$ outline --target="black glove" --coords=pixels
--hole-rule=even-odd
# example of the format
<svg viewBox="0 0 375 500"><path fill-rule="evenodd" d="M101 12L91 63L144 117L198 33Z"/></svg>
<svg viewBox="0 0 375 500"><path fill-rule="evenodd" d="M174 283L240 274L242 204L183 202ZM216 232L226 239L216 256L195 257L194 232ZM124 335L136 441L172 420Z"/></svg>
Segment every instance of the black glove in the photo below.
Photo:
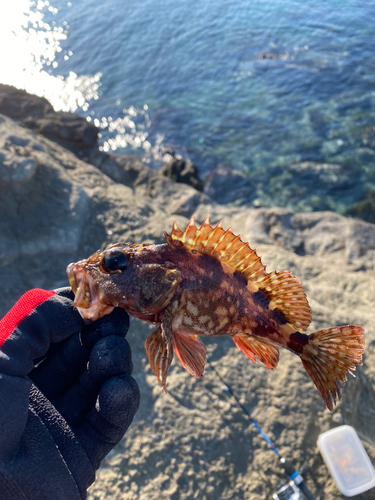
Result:
<svg viewBox="0 0 375 500"><path fill-rule="evenodd" d="M104 457L119 441L128 428L139 406L140 400L138 386L131 376L132 366L130 346L125 339L129 324L129 318L126 312L120 309L90 325L85 325L78 312L73 306L74 296L69 287L53 291L31 290L24 295L0 322L0 499L5 500L78 500L86 498L86 490L95 478L95 471Z"/></svg>

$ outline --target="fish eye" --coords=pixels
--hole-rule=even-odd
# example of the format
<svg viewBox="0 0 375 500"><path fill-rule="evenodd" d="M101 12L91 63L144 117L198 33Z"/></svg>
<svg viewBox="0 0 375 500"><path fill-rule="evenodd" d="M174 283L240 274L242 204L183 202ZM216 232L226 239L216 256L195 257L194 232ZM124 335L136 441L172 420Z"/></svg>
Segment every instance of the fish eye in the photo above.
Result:
<svg viewBox="0 0 375 500"><path fill-rule="evenodd" d="M126 253L118 249L112 249L105 253L100 263L100 267L103 272L107 274L113 274L120 273L126 269L128 265L128 257Z"/></svg>

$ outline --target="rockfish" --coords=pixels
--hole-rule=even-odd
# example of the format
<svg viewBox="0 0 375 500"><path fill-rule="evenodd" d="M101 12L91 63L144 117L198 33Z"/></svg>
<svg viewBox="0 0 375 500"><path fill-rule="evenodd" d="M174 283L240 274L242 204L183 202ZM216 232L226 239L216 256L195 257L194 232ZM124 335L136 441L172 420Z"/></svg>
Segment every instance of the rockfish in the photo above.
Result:
<svg viewBox="0 0 375 500"><path fill-rule="evenodd" d="M69 265L67 269L70 284L75 294L74 304L84 319L93 321L109 313L116 307L124 308L131 315L158 326L144 342L150 365L165 393L167 374L175 352L182 366L194 377L202 378L206 357L206 347L198 340L198 336L211 336L230 335L238 348L254 362L257 358L271 370L277 368L280 346L300 356L305 369L319 391L328 409L332 411L337 398L341 398L338 380L345 384L347 371L353 375L356 364L361 364L364 347L364 330L360 326L350 325L319 330L309 335L304 334L311 321L311 311L300 281L288 271L267 273L257 253L232 232L231 228L224 230L221 222L214 229L207 218L198 230L192 218L184 231L179 231L175 221L170 235L164 232L166 243L158 245L118 243L108 246L105 250L96 252L87 259Z"/></svg>

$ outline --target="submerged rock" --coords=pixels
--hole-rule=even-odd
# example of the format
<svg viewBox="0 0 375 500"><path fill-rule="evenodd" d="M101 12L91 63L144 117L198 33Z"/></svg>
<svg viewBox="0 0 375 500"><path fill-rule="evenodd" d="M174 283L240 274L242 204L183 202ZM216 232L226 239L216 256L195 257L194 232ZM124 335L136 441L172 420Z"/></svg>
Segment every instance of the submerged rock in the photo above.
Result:
<svg viewBox="0 0 375 500"><path fill-rule="evenodd" d="M358 217L368 222L375 223L375 190L370 189L357 204L354 204L350 207L346 209L345 213L350 216Z"/></svg>
<svg viewBox="0 0 375 500"><path fill-rule="evenodd" d="M205 179L204 184L204 193L211 197L215 201L221 204L250 205L256 199L256 189L253 183L245 174L223 167L218 167L212 170Z"/></svg>
<svg viewBox="0 0 375 500"><path fill-rule="evenodd" d="M265 53L261 53L256 56L257 59L265 59L274 60L278 59L283 60L293 60L294 58L294 56L287 53L283 54L279 54L270 52L263 52Z"/></svg>
<svg viewBox="0 0 375 500"><path fill-rule="evenodd" d="M364 182L353 182L353 171L339 164L307 161L292 164L288 166L265 169L251 172L247 175L229 168L219 167L211 171L207 176L204 183L204 193L220 204L240 206L271 207L276 205L291 208L303 212L327 210L333 210L339 213L346 213L360 217L371 222L369 202L362 209L363 201L366 196L366 190ZM367 198L372 198L370 193Z"/></svg>

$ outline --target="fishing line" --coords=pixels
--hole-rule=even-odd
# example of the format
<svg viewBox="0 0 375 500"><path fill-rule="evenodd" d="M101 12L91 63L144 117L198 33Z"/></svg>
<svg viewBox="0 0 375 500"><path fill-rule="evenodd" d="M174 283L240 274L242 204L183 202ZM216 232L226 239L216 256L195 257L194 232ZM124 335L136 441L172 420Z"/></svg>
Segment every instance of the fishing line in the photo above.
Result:
<svg viewBox="0 0 375 500"><path fill-rule="evenodd" d="M259 433L267 443L270 448L277 456L286 474L301 491L307 500L316 500L315 496L308 489L302 476L294 467L291 463L281 456L275 445L265 433L255 419L251 415L244 405L240 401L234 392L232 388L223 378L213 365L213 364L206 360L206 366L209 366L223 384L223 391L230 394L244 413L250 420Z"/></svg>

